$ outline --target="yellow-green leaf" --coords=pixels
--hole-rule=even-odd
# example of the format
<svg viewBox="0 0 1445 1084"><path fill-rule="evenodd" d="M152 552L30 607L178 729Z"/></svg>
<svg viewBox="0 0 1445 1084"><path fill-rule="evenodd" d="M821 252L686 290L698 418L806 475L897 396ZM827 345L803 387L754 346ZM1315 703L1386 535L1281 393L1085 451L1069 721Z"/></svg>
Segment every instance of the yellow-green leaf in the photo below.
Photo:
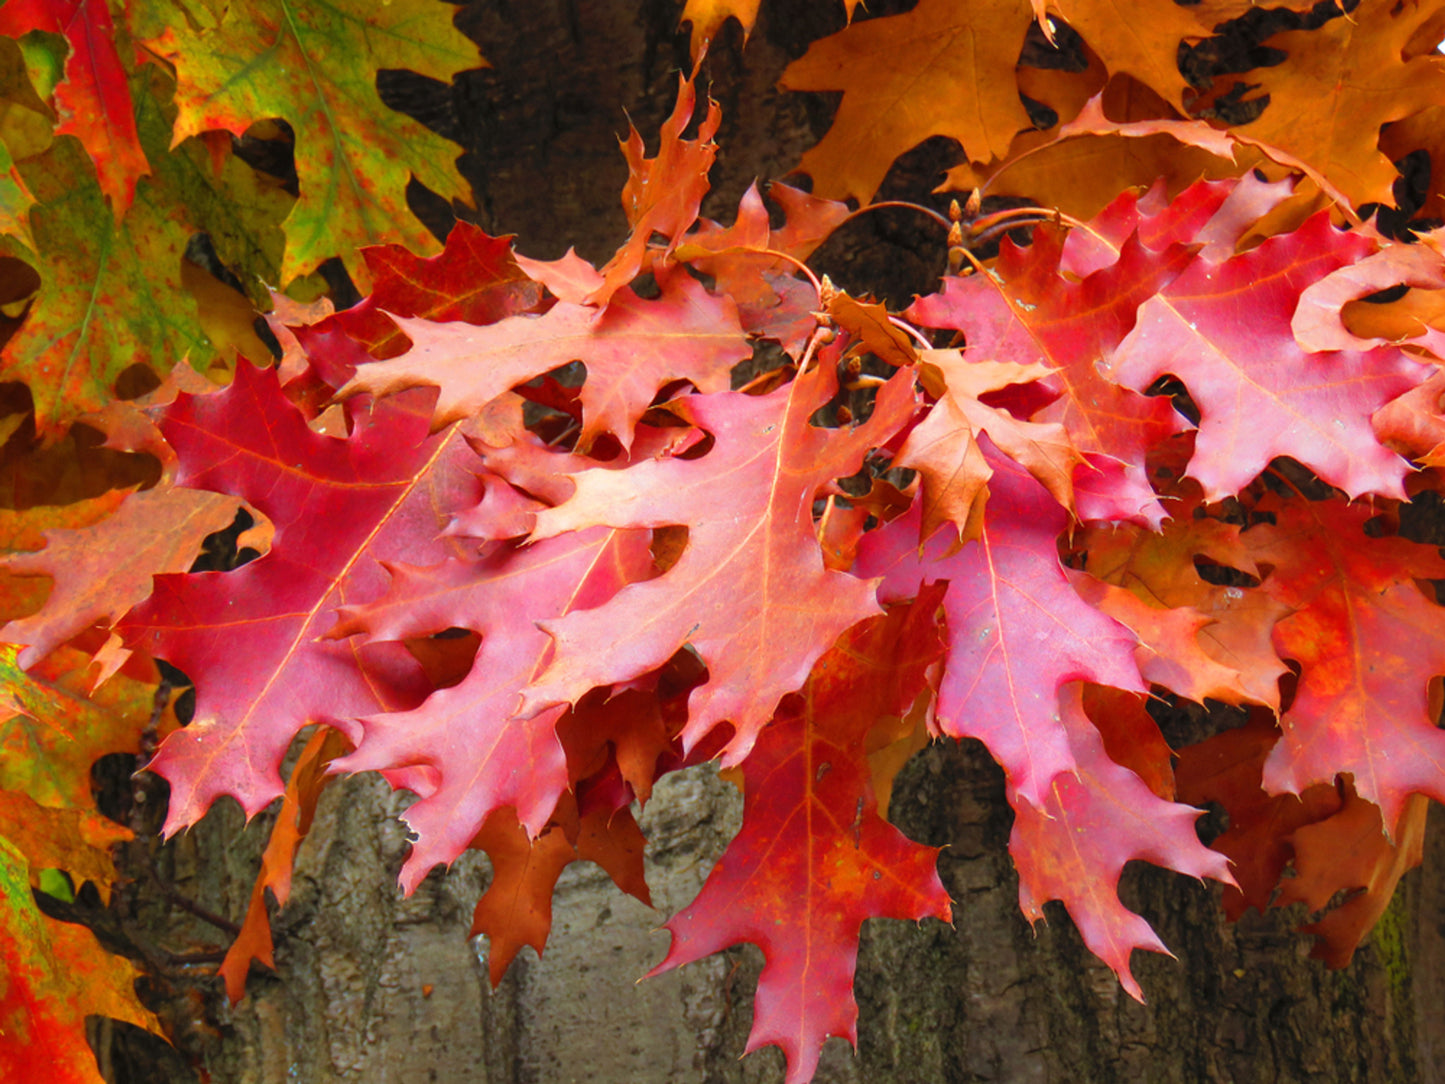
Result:
<svg viewBox="0 0 1445 1084"><path fill-rule="evenodd" d="M69 647L61 647L27 673L18 666L16 645L0 644L0 716L10 716L0 724L0 789L21 791L45 806L93 809L90 791L90 765L109 752L135 750L152 713L155 687L122 672L112 677L92 695L87 695L91 658Z"/></svg>
<svg viewBox="0 0 1445 1084"><path fill-rule="evenodd" d="M395 0L387 5L364 0L302 5L293 0L264 0L231 8L221 26L207 33L174 26L150 44L176 66L179 84L176 141L216 128L240 135L254 122L275 117L287 119L295 133L300 197L285 224L287 240L282 276L286 282L339 254L360 284L367 278L356 250L365 245L399 242L417 251L437 249L435 240L406 208L405 189L410 175L444 196L466 198L466 187L453 167L459 148L384 105L375 87L378 69L408 69L441 81L481 63L474 45L451 26L451 9L432 0Z"/></svg>
<svg viewBox="0 0 1445 1084"><path fill-rule="evenodd" d="M190 233L177 218L173 199L150 177L139 182L131 212L117 225L98 184L91 160L76 138L59 137L47 152L18 166L37 203L30 216L36 251L33 255L8 238L9 254L34 262L42 284L23 326L0 355L0 379L25 381L34 396L38 430L52 436L79 415L99 409L113 399L116 380L127 368L139 363L162 375L188 354L198 362L208 360L212 349L198 322L195 306L180 284L181 261Z"/></svg>

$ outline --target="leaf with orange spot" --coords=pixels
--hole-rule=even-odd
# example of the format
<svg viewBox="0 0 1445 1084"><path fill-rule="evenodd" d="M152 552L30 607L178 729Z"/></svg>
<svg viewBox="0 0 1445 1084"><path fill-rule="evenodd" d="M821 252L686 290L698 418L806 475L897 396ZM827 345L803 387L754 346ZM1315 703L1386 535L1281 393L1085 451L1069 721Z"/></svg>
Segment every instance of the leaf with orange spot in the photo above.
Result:
<svg viewBox="0 0 1445 1084"><path fill-rule="evenodd" d="M937 850L912 843L878 815L866 753L866 736L879 716L904 714L923 687L927 670L940 652L934 620L938 591L926 591L917 603L853 627L818 661L800 696L786 701L742 765L744 800L743 827L713 870L697 899L665 925L674 938L668 953L652 974L683 965L744 940L759 945L766 960L759 982L748 1052L774 1042L787 1058L787 1084L810 1080L825 1038L834 1034L856 1044L856 1006L852 994L858 935L864 918L884 916L917 921L929 916L950 920L950 902L934 870Z"/></svg>
<svg viewBox="0 0 1445 1084"><path fill-rule="evenodd" d="M1256 561L1273 567L1263 589L1293 611L1273 627L1278 654L1301 664L1298 692L1282 719L1284 733L1264 766L1263 780L1266 791L1300 793L1315 783L1332 783L1338 773L1352 773L1359 797L1380 806L1387 825L1399 822L1409 795L1419 792L1445 800L1445 738L1429 708L1427 694L1431 679L1445 672L1445 637L1438 606L1421 592L1416 579L1445 578L1445 562L1435 548L1389 535L1374 538L1364 530L1374 511L1335 499L1314 502L1271 498L1260 506L1277 520L1250 528L1243 537Z"/></svg>

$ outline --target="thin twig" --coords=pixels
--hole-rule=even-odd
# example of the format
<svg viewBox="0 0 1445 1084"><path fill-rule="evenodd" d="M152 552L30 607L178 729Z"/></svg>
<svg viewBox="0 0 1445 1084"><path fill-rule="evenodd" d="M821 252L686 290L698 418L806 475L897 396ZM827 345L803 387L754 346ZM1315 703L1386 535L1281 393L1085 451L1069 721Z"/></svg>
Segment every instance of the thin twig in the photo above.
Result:
<svg viewBox="0 0 1445 1084"><path fill-rule="evenodd" d="M933 209L907 201L895 200L887 200L868 204L859 208L848 215L838 223L838 228L866 213L877 210L892 208L913 210L936 221L946 230L952 225L949 219Z"/></svg>

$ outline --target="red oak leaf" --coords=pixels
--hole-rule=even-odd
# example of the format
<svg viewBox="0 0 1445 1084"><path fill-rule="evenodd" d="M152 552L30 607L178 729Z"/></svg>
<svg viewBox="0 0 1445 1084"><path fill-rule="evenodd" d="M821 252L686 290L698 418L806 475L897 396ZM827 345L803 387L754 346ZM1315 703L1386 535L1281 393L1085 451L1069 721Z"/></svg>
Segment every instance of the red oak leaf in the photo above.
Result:
<svg viewBox="0 0 1445 1084"><path fill-rule="evenodd" d="M1341 267L1313 283L1301 293L1291 323L1296 340L1306 351L1363 350L1387 344L1388 340L1363 338L1354 334L1344 325L1343 310L1347 304L1398 284L1435 290L1445 287L1445 258L1429 244L1388 244L1379 251ZM1437 333L1422 342L1433 349L1441 344ZM1425 335L1433 330L1422 324L1413 334Z"/></svg>
<svg viewBox="0 0 1445 1084"><path fill-rule="evenodd" d="M1162 254L1151 251L1136 237L1125 243L1116 262L1077 282L1059 274L1062 239L1053 229L1039 228L1027 249L1005 241L993 273L945 278L943 292L919 299L905 314L920 325L964 331L967 338L966 358L1029 365L1042 363L1057 371L1045 382L1064 391L1056 401L1031 415L1032 422L1062 424L1077 451L1100 465L1122 465L1114 492L1132 509L1131 518L1155 527L1165 515L1148 483L1145 467L1146 451L1184 426L1165 399L1145 397L1104 378L1098 368L1131 329L1137 306L1175 276L1189 259L1188 249L1175 245ZM1106 510L1085 501L1086 490L1080 490L1080 517L1116 519L1114 507ZM1075 484L1093 472L1082 466L1076 473Z"/></svg>
<svg viewBox="0 0 1445 1084"><path fill-rule="evenodd" d="M1231 568L1255 577L1260 573L1238 526L1203 514L1198 485L1188 481L1170 490L1172 516L1156 533L1128 524L1093 526L1076 537L1076 551L1087 556L1087 570L1100 580L1126 589L1140 604L1104 592L1091 601L1136 631L1149 658L1140 661L1145 677L1199 702L1207 696L1237 704L1244 700L1279 707L1279 678L1287 671L1270 640L1274 623L1290 609L1264 591L1207 582L1197 572L1196 561Z"/></svg>
<svg viewBox="0 0 1445 1084"><path fill-rule="evenodd" d="M802 686L812 665L845 628L878 612L873 583L825 568L812 517L813 500L837 478L854 474L868 449L885 444L911 418L915 405L911 373L902 372L880 390L869 421L850 429L814 428L807 420L837 392L836 349L827 351L817 368L763 397L734 393L687 396L673 404L676 414L714 436L715 446L703 457L654 459L620 471L588 470L572 476L577 492L560 506L539 512L534 538L547 538L597 523L618 527L686 525L689 539L676 563L657 579L628 586L607 606L543 624L559 645L555 661L525 694L528 710L576 700L591 688L630 679L661 665L685 644L692 644L709 668L710 680L692 694L683 740L689 751L720 722L730 720L736 732L723 761L730 766L742 761L782 696Z"/></svg>
<svg viewBox="0 0 1445 1084"><path fill-rule="evenodd" d="M1137 859L1198 877L1233 883L1225 857L1200 844L1193 828L1201 810L1157 798L1135 774L1110 760L1099 735L1083 711L1080 685L1071 684L1059 692L1059 713L1077 768L1054 776L1041 805L1015 804L1016 817L1009 847L1019 871L1021 909L1032 922L1043 917L1042 904L1050 899L1062 900L1088 948L1113 970L1126 990L1142 1003L1143 994L1129 967L1134 948L1170 954L1145 920L1122 905L1115 890L1125 863Z"/></svg>
<svg viewBox="0 0 1445 1084"><path fill-rule="evenodd" d="M642 805L649 799L657 773L659 758L675 749L674 737L686 720L685 692L674 705L665 702L655 682L619 690L609 697L588 697L558 723L557 733L569 759L569 776L577 782L605 769L610 760ZM700 667L694 656L684 652L678 658L690 660Z"/></svg>
<svg viewBox="0 0 1445 1084"><path fill-rule="evenodd" d="M590 293L602 286L603 278L594 265L576 253L570 246L566 253L556 260L544 261L530 258L515 252L513 258L521 269L531 278L545 287L556 299L582 305Z"/></svg>
<svg viewBox="0 0 1445 1084"><path fill-rule="evenodd" d="M454 861L497 808L512 806L520 823L535 837L544 829L568 783L567 763L555 729L565 709L554 706L523 720L516 717L519 691L540 674L552 656L553 643L537 622L603 603L624 584L643 577L652 569L647 532L595 528L521 548L494 545L478 559L454 559L429 568L391 564L391 590L378 602L344 610L332 637L365 632L368 643L399 640L452 627L470 628L483 636L469 675L458 685L437 690L418 708L363 717L356 752L335 762L337 771L384 770L400 766L420 769L406 784L422 796L402 815L417 837L399 880L409 894L434 865Z"/></svg>
<svg viewBox="0 0 1445 1084"><path fill-rule="evenodd" d="M1169 201L1162 179L1142 197L1131 191L1123 193L1081 229L1071 230L1065 242L1060 265L1063 271L1083 277L1115 262L1131 235L1138 233L1140 241L1152 251L1166 251L1170 245L1181 243L1199 247L1200 254L1216 261L1228 259L1247 229L1291 194L1294 181L1266 182L1249 173L1244 178L1197 182Z"/></svg>
<svg viewBox="0 0 1445 1084"><path fill-rule="evenodd" d="M512 316L484 327L397 317L396 322L414 345L401 357L362 365L354 378L337 393L341 397L360 391L382 396L423 383L440 388L434 424L440 425L474 414L509 389L577 359L588 367L588 378L580 393L584 422L578 445L584 452L599 435L610 431L626 448L631 444L633 427L665 383L684 378L703 392L727 390L732 365L751 356L752 350L741 330L735 305L727 298L710 295L702 284L683 272L660 278L661 296L645 301L629 288L618 289L605 310L560 301L541 316Z"/></svg>
<svg viewBox="0 0 1445 1084"><path fill-rule="evenodd" d="M1253 708L1244 726L1232 728L1181 750L1176 771L1179 800L1198 806L1217 801L1229 815L1229 827L1210 845L1229 859L1237 882L1224 890L1223 904L1227 917L1236 921L1252 905L1262 914L1272 902L1282 874L1295 854L1290 840L1297 829L1327 819L1341 808L1342 800L1337 786L1323 784L1309 787L1301 794L1268 795L1261 784L1262 766L1281 735L1272 712Z"/></svg>
<svg viewBox="0 0 1445 1084"><path fill-rule="evenodd" d="M703 434L692 428L660 428L644 424L637 426L630 452L605 462L570 453L553 450L534 435L519 428L508 435L511 443L496 447L486 439L468 438L488 469L479 476L486 488L480 503L455 512L445 534L491 540L520 537L534 530L536 512L566 500L574 490L569 475L588 469L618 469L653 458L680 455L703 439Z"/></svg>
<svg viewBox="0 0 1445 1084"><path fill-rule="evenodd" d="M493 879L475 907L471 936L487 934L489 975L494 988L521 947L528 944L541 956L551 929L552 898L557 879L566 866L577 860L592 861L604 869L619 887L651 907L643 869L644 838L629 809L594 809L580 815L570 794L562 802L554 822L534 841L517 821L514 810L505 807L491 814L471 846L486 852L492 864Z"/></svg>
<svg viewBox="0 0 1445 1084"><path fill-rule="evenodd" d="M63 82L56 88L55 98L60 121L55 134L77 136L95 163L100 186L118 220L132 205L137 181L152 171L140 144L126 72L115 46L115 32L107 0L10 0L0 10L0 35L17 38L36 30L64 36L70 49Z"/></svg>
<svg viewBox="0 0 1445 1084"><path fill-rule="evenodd" d="M177 483L237 495L272 522L275 540L265 556L231 572L158 576L153 596L117 625L129 644L175 664L198 684L196 719L165 742L150 766L172 783L166 834L197 821L217 796L230 793L252 815L283 792L278 766L294 734L310 722L327 722L356 737L354 716L415 705L427 692L421 671L400 644L359 645L321 640L337 607L377 596L387 580L377 560L446 555L438 512L463 502L476 485L468 468L476 458L457 432L427 437L430 403L414 395L356 411L352 436L345 440L318 435L281 393L275 372L241 364L230 388L207 396L182 395L160 413L160 427L179 457Z"/></svg>
<svg viewBox="0 0 1445 1084"><path fill-rule="evenodd" d="M0 565L17 574L50 575L56 583L40 612L12 621L0 630L0 640L29 646L19 656L20 665L30 667L59 645L97 622L108 625L151 594L153 574L185 572L196 558L204 537L231 525L240 502L217 493L166 485L130 495L116 512L92 526L78 529L53 529L45 532L46 547L40 551L0 558Z"/></svg>
<svg viewBox="0 0 1445 1084"><path fill-rule="evenodd" d="M1105 686L1085 684L1082 693L1082 704L1085 714L1098 730L1110 759L1135 773L1161 799L1172 800L1176 797L1173 765L1173 751L1163 737L1158 725L1146 709L1146 697Z"/></svg>
<svg viewBox="0 0 1445 1084"><path fill-rule="evenodd" d="M1427 688L1432 678L1445 673L1445 635L1440 608L1422 593L1415 580L1445 578L1445 562L1435 548L1391 536L1371 537L1364 529L1374 510L1337 500L1317 501L1269 499L1259 507L1274 514L1276 523L1258 525L1242 535L1256 561L1273 568L1262 587L1293 612L1274 626L1274 643L1281 656L1302 665L1295 699L1282 718L1283 736L1264 765L1263 784L1268 793L1301 793L1315 783L1333 783L1338 773L1351 773L1359 796L1380 806L1387 826L1398 823L1408 796L1419 791L1445 802L1445 736L1428 704Z"/></svg>
<svg viewBox="0 0 1445 1084"><path fill-rule="evenodd" d="M885 603L915 596L923 583L947 580L950 587L944 601L949 649L937 705L938 726L945 735L981 739L1004 770L1012 791L1037 808L1044 806L1053 777L1075 768L1067 732L1059 714L1059 691L1065 683L1083 680L1139 692L1146 691L1133 658L1136 640L1126 628L1087 604L1075 591L1057 556L1057 540L1070 518L1036 479L983 443L994 473L979 540L950 555L953 540L944 532L918 547L921 514L918 501L907 514L865 537L860 547L857 574L885 577L878 595Z"/></svg>
<svg viewBox="0 0 1445 1084"><path fill-rule="evenodd" d="M839 330L848 333L852 339L854 353L871 353L887 363L896 367L913 364L919 360L918 348L909 334L893 322L885 305L874 301L856 299L826 280L822 284L821 298L825 312Z"/></svg>
<svg viewBox="0 0 1445 1084"><path fill-rule="evenodd" d="M1209 502L1238 493L1277 456L1291 456L1352 496L1370 492L1403 499L1407 462L1375 441L1369 419L1378 408L1428 377L1428 369L1393 347L1308 355L1297 345L1290 323L1300 292L1332 271L1365 255L1374 245L1367 237L1335 230L1327 213L1318 214L1294 233L1273 237L1250 251L1222 262L1202 257L1140 306L1137 325L1106 364L1110 377L1142 391L1165 373L1182 378L1201 414L1195 453L1188 472L1202 484Z"/></svg>
<svg viewBox="0 0 1445 1084"><path fill-rule="evenodd" d="M256 960L274 969L273 942L265 898L266 889L270 889L278 904L283 906L289 898L293 865L298 847L309 832L321 794L333 778L326 770L332 760L350 747L341 732L322 726L311 736L299 756L288 781L282 803L261 861L262 868L254 886L243 925L217 971L224 981L229 1001L234 1005L242 998L251 961Z"/></svg>
<svg viewBox="0 0 1445 1084"><path fill-rule="evenodd" d="M1284 880L1277 905L1282 907L1303 900L1312 912L1326 911L1319 919L1300 929L1319 938L1310 954L1338 970L1348 965L1358 944L1382 916L1402 875L1422 863L1429 800L1422 794L1412 795L1404 804L1400 820L1387 836L1378 807L1347 790L1341 810L1326 819L1299 828L1293 835L1295 877ZM1338 906L1329 906L1341 893L1349 894Z"/></svg>
<svg viewBox="0 0 1445 1084"><path fill-rule="evenodd" d="M1387 404L1372 417L1374 432L1381 441L1426 466L1438 466L1445 462L1445 388L1445 371L1437 371L1428 380Z"/></svg>
<svg viewBox="0 0 1445 1084"><path fill-rule="evenodd" d="M793 277L797 264L775 255L780 252L804 261L850 214L846 204L819 198L775 181L767 191L772 200L783 209L784 225L774 229L767 209L754 184L743 195L734 224L726 228L703 219L676 250L674 255L714 278L717 290L736 300L742 322L749 333L778 340L791 353L798 352L817 323L813 313L820 303L815 289Z"/></svg>
<svg viewBox="0 0 1445 1084"><path fill-rule="evenodd" d="M511 254L511 237L494 238L469 223L459 220L447 237L444 252L429 258L419 257L400 244L367 247L360 251L373 280L373 291L357 305L336 315L336 322L375 358L390 358L405 352L407 340L386 313L428 320L486 325L536 308L542 299L542 288L525 273Z"/></svg>
<svg viewBox="0 0 1445 1084"><path fill-rule="evenodd" d="M1319 938L1312 955L1337 968L1347 965L1357 945L1382 914L1402 873L1420 863L1427 800L1422 794L1409 797L1392 837L1386 835L1379 808L1359 797L1349 781L1311 786L1301 794L1267 795L1261 784L1262 767L1281 736L1270 713L1255 711L1245 726L1229 730L1181 751L1179 766L1180 794L1190 803L1220 802L1229 814L1229 829L1211 844L1231 861L1239 886L1225 889L1224 906L1230 919L1238 919L1250 905L1263 910L1303 901L1311 912L1326 912L1316 921L1300 929ZM1280 877L1292 863L1293 876Z"/></svg>
<svg viewBox="0 0 1445 1084"><path fill-rule="evenodd" d="M1076 574L1073 584L1084 599L1134 632L1141 642L1135 656L1142 676L1152 684L1161 685L1199 704L1209 698L1232 704L1257 698L1241 672L1216 660L1201 641L1202 630L1216 623L1214 616L1189 607L1165 608L1150 605L1131 591Z"/></svg>
<svg viewBox="0 0 1445 1084"><path fill-rule="evenodd" d="M1060 424L1020 421L1007 411L982 403L978 397L1012 385L1030 383L1050 374L1047 367L969 359L958 350L932 350L923 353L925 386L942 385L937 404L910 433L897 453L895 465L918 470L924 479L923 539L930 537L945 520L953 522L961 542L976 523L990 472L977 438L985 433L996 447L1030 470L1064 508L1073 508L1073 471L1083 461Z"/></svg>
<svg viewBox="0 0 1445 1084"><path fill-rule="evenodd" d="M699 207L709 188L708 174L718 151L713 139L722 120L719 105L709 98L707 114L700 124L695 141L681 138L693 118L696 96L693 78L679 78L678 98L673 113L663 125L657 157L647 159L642 136L632 127L621 148L629 166L629 177L622 191L622 206L632 231L628 240L601 270L601 281L584 299L588 305L601 306L609 305L614 295L647 268L648 245L655 233L665 237L670 251L697 219Z"/></svg>
<svg viewBox="0 0 1445 1084"><path fill-rule="evenodd" d="M950 920L951 906L935 870L937 849L912 843L878 815L864 741L877 719L906 713L939 652L935 622L937 591L926 591L914 607L900 607L850 630L818 662L800 697L786 701L741 767L745 800L743 827L711 873L696 901L666 924L674 939L667 955L652 974L691 962L744 940L760 946L766 960L759 982L748 1052L774 1042L787 1057L787 1084L799 1084L813 1076L824 1040L832 1034L856 1043L857 1008L852 993L859 931L865 918L882 916L918 920L928 916Z"/></svg>

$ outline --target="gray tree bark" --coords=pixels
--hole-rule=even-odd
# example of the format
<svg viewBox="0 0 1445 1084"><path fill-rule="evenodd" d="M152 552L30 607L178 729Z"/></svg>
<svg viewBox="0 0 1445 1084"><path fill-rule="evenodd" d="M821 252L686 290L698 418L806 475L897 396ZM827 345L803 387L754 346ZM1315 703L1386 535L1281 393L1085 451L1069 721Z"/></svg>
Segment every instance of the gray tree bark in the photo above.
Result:
<svg viewBox="0 0 1445 1084"><path fill-rule="evenodd" d="M742 1059L761 954L748 945L637 985L667 949L663 918L690 901L740 821L740 798L705 767L664 779L642 817L655 912L618 893L595 866L572 865L557 888L552 939L542 960L525 950L495 992L466 932L489 871L479 857L430 876L409 900L394 885L408 843L396 816L406 801L372 776L331 786L299 858L292 901L275 916L276 973L253 971L247 999L229 1009L208 966L160 961L147 993L177 1032L172 1052L126 1029L95 1024L112 1081L341 1084L521 1084L781 1081L782 1056L772 1047ZM1381 925L1342 972L1309 961L1298 909L1224 923L1214 887L1134 863L1123 878L1121 896L1150 920L1179 959L1136 953L1134 964L1150 1002L1139 1006L1088 952L1058 904L1036 931L1021 918L1007 840L1011 821L1000 774L980 745L930 747L898 779L892 818L915 840L945 847L938 866L955 903L955 924L874 921L865 926L856 989L861 1012L858 1055L832 1039L817 1078L820 1084L918 1082L1445 1082L1445 839L1435 810L1425 869L1408 875ZM495 67L463 77L452 93L403 76L383 79L386 95L460 141L483 227L514 234L527 255L555 258L570 244L593 260L604 260L624 235L617 200L626 172L615 138L626 131L625 108L652 148L688 57L672 0L622 4L473 2L458 17ZM725 36L707 67L725 114L708 214L728 222L748 182L782 175L821 132L832 109L823 96L788 96L774 89L781 68L813 39L841 25L840 5L822 0L768 0L746 52ZM127 935L179 952L226 942L191 911L241 920L270 818L245 827L228 804L178 841L140 840L126 859L135 884L119 894ZM943 239L932 225L894 213L864 216L824 249L819 262L840 284L902 301L927 289L943 263ZM926 147L898 166L888 184L915 196L932 188L939 149ZM418 191L418 211L441 225L447 209Z"/></svg>

